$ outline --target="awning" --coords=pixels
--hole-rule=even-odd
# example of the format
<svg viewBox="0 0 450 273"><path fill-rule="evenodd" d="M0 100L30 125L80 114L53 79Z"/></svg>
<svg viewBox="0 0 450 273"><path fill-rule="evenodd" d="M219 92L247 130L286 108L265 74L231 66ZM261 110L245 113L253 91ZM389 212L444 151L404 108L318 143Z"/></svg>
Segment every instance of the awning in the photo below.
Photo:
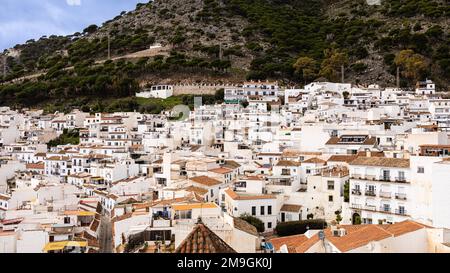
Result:
<svg viewBox="0 0 450 273"><path fill-rule="evenodd" d="M87 247L87 242L83 241L61 241L59 242L51 242L46 245L43 250L45 252L58 250L62 250L67 247Z"/></svg>
<svg viewBox="0 0 450 273"><path fill-rule="evenodd" d="M86 211L66 211L65 210L64 215L69 215L86 216L95 216L96 212Z"/></svg>

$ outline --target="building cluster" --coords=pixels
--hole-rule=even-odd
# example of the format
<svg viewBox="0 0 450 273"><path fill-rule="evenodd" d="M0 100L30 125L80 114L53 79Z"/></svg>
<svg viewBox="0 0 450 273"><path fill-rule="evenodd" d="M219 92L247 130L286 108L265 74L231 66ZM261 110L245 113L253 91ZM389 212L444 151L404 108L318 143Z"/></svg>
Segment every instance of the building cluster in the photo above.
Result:
<svg viewBox="0 0 450 273"><path fill-rule="evenodd" d="M450 101L435 91L434 83L428 80L417 84L416 90L408 91L371 85L367 86L322 82L314 82L301 89L282 89L277 83L253 82L224 89L224 103L213 105L196 105L186 118L177 119L170 111L155 115L136 113L86 113L76 110L69 113L44 114L42 110L12 110L6 107L0 109L0 252L80 252L84 253L105 252L169 252L173 253L200 252L275 252L288 253L319 252L450 252L450 142L448 131L450 123ZM287 237L276 236L276 228L279 223L322 218L329 224L327 228ZM79 133L79 143L51 147L46 144L59 136L74 132ZM166 87L151 91L158 92L172 89ZM261 222L260 226L250 224L255 219Z"/></svg>

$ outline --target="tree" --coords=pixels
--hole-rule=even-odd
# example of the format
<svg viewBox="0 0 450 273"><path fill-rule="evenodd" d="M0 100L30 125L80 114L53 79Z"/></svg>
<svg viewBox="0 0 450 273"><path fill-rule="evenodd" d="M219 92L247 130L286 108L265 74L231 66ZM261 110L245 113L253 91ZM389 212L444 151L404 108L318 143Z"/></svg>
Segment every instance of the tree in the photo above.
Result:
<svg viewBox="0 0 450 273"><path fill-rule="evenodd" d="M328 226L327 225L326 221L322 219L310 219L306 220L294 221L280 223L277 225L275 229L278 236L287 236L299 234L303 234L309 230L317 230L324 229Z"/></svg>
<svg viewBox="0 0 450 273"><path fill-rule="evenodd" d="M349 202L350 190L350 186L349 181L346 181L344 184L344 202Z"/></svg>
<svg viewBox="0 0 450 273"><path fill-rule="evenodd" d="M398 53L395 58L394 62L397 66L402 68L402 75L408 79L417 81L427 69L428 65L425 59L422 55L415 53L413 50L409 49L407 50L403 50Z"/></svg>
<svg viewBox="0 0 450 273"><path fill-rule="evenodd" d="M348 55L345 53L341 52L336 49L329 49L325 50L325 58L322 63L321 66L320 75L332 81L338 81L341 69L341 66L349 64L348 63Z"/></svg>
<svg viewBox="0 0 450 273"><path fill-rule="evenodd" d="M299 57L294 64L293 67L294 68L296 73L301 76L304 81L310 81L314 79L317 75L316 70L317 62L313 59L309 57Z"/></svg>
<svg viewBox="0 0 450 273"><path fill-rule="evenodd" d="M241 101L240 103L243 108L247 108L249 104L250 103L246 100Z"/></svg>
<svg viewBox="0 0 450 273"><path fill-rule="evenodd" d="M93 24L89 26L83 30L83 33L85 33L89 34L93 33L98 30L98 26L94 24Z"/></svg>
<svg viewBox="0 0 450 273"><path fill-rule="evenodd" d="M339 210L335 212L336 216L336 221L338 225L342 220L343 219L341 215L341 211Z"/></svg>

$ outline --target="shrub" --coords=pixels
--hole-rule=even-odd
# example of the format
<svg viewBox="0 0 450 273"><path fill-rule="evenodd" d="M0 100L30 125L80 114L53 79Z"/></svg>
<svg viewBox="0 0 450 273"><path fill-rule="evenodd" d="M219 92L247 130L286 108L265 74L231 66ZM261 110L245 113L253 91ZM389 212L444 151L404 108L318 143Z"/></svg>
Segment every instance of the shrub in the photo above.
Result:
<svg viewBox="0 0 450 273"><path fill-rule="evenodd" d="M305 220L295 221L280 223L276 226L275 230L279 236L287 236L299 234L304 234L308 229L312 230L317 229L322 229L327 227L327 223L322 219L311 219L309 220Z"/></svg>
<svg viewBox="0 0 450 273"><path fill-rule="evenodd" d="M240 218L241 219L256 227L257 231L260 232L264 232L265 229L264 224L261 220L255 217L245 214L243 215L241 215Z"/></svg>

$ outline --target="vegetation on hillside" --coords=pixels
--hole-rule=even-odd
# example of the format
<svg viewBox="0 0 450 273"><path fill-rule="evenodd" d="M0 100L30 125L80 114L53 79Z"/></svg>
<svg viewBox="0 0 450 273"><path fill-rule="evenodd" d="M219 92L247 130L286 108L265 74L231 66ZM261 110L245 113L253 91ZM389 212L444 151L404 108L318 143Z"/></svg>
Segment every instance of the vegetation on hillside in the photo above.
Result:
<svg viewBox="0 0 450 273"><path fill-rule="evenodd" d="M130 109L148 112L156 112L167 107L159 101L144 101L134 98L142 80L149 76L162 79L181 73L185 75L218 76L225 79L239 69L239 74L249 79L276 79L291 83L308 83L320 77L333 81L341 81L341 66L345 67L346 81L387 84L394 84L397 67L401 70L401 86L411 86L418 80L428 77L434 80L440 89L448 89L450 76L450 40L448 21L450 14L450 8L443 0L383 0L381 6L367 6L364 0L193 0L188 3L171 0L138 5L135 11L122 14L100 26L90 25L81 32L66 37L58 36L43 37L14 47L20 54L6 58L8 74L0 80L0 105L23 107L45 106L49 109L75 107L108 111L119 109ZM172 46L170 54L132 60L103 61L107 58L108 34L111 38L111 50L114 57L145 49L155 42L163 42ZM43 73L38 78L12 83L11 80L35 73ZM142 21L161 19L164 24L156 25ZM189 7L190 3L200 5L200 9Z"/></svg>
<svg viewBox="0 0 450 273"><path fill-rule="evenodd" d="M50 149L50 147L55 147L59 145L65 145L70 144L77 145L80 143L80 139L79 130L75 129L71 130L67 129L64 129L62 134L57 138L48 142L47 145Z"/></svg>

